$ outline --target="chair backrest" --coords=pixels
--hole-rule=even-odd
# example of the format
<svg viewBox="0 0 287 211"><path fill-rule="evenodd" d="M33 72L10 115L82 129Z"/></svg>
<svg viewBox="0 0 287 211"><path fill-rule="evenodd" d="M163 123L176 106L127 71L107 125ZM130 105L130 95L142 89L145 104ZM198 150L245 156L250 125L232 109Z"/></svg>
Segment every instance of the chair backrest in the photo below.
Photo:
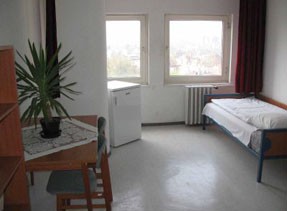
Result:
<svg viewBox="0 0 287 211"><path fill-rule="evenodd" d="M106 120L104 117L99 117L98 120L98 134L105 135Z"/></svg>
<svg viewBox="0 0 287 211"><path fill-rule="evenodd" d="M96 166L96 168L99 168L101 164L101 159L103 152L104 154L106 143L105 131L106 123L106 119L103 117L99 117L98 120L98 156Z"/></svg>
<svg viewBox="0 0 287 211"><path fill-rule="evenodd" d="M83 183L84 183L85 191L85 197L87 202L87 206L89 211L92 210L92 195L89 176L88 172L89 167L92 167L87 163L82 163L81 167L82 167ZM105 151L106 143L106 139L104 135L103 134L99 134L98 137L98 148L97 157L96 168L100 168L101 166L102 156ZM95 166L93 165L92 165L93 167Z"/></svg>
<svg viewBox="0 0 287 211"><path fill-rule="evenodd" d="M87 202L88 210L92 209L92 195L91 190L89 177L88 172L89 164L87 163L82 163L82 170L83 180L85 188L85 197ZM96 168L100 168L101 166L102 156L105 151L106 143L106 139L104 135L103 134L99 134L98 137L98 150L97 155Z"/></svg>
<svg viewBox="0 0 287 211"><path fill-rule="evenodd" d="M96 168L100 168L101 164L101 161L103 153L105 152L106 144L107 141L105 136L101 134L99 134L98 137L98 150L97 154L98 158L97 156Z"/></svg>

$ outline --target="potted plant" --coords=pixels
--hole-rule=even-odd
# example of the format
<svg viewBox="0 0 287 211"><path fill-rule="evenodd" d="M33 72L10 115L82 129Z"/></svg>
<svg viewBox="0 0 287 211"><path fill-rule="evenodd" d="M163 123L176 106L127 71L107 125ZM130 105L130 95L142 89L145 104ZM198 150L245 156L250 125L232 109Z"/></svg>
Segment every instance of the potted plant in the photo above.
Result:
<svg viewBox="0 0 287 211"><path fill-rule="evenodd" d="M74 64L71 51L57 62L55 62L58 57L61 47L60 43L55 53L50 60L47 60L47 53L40 44L39 49L36 48L34 43L29 42L28 40L31 59L26 55L22 56L17 50L17 53L23 62L23 66L16 61L16 65L17 87L19 91L19 105L26 101L30 101L30 104L21 116L21 121L27 121L29 124L32 120L36 126L39 116L43 116L40 120L42 127L41 136L45 138L51 138L59 136L61 132L59 128L60 124L60 119L64 116L70 118L69 114L61 103L55 98L55 94L58 93L62 96L66 97L71 100L70 94L78 94L81 92L74 91L72 88L77 82L68 83L64 84L66 78L65 74ZM54 117L53 114L57 114L57 117Z"/></svg>

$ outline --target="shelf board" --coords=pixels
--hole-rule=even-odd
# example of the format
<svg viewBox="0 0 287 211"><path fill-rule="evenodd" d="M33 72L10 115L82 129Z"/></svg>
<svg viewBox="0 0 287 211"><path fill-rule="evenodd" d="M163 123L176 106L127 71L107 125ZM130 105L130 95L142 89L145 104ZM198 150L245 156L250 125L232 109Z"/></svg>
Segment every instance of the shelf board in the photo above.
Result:
<svg viewBox="0 0 287 211"><path fill-rule="evenodd" d="M17 105L16 103L0 103L0 121L6 117Z"/></svg>
<svg viewBox="0 0 287 211"><path fill-rule="evenodd" d="M8 45L6 46L0 46L0 51L8 50L13 49L13 47Z"/></svg>
<svg viewBox="0 0 287 211"><path fill-rule="evenodd" d="M19 156L12 156L10 157L0 157L0 195L2 195L5 191L5 190L15 173L19 166L21 162L21 157Z"/></svg>

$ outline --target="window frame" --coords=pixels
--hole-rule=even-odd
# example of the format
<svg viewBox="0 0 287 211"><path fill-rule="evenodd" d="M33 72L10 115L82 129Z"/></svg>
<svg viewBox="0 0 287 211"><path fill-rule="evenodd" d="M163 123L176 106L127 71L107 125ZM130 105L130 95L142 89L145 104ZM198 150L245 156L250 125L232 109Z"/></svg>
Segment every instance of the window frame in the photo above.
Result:
<svg viewBox="0 0 287 211"><path fill-rule="evenodd" d="M164 23L165 21L165 74L164 78L165 84L180 84L201 83L230 83L231 51L231 15L183 15L167 14L166 13ZM222 29L223 31L222 35L223 43L222 41L223 49L222 47L223 52L222 65L222 75L218 76L170 76L170 47L169 49L170 42L170 21L191 21L196 20L202 21L207 20L213 20L222 21L223 25Z"/></svg>
<svg viewBox="0 0 287 211"><path fill-rule="evenodd" d="M113 80L117 80L131 82L143 84L147 84L148 82L148 36L147 19L147 15L143 14L139 14L133 15L135 14L123 15L111 14L107 14L106 17L106 24L108 20L109 21L140 21L140 77L109 77L107 72L107 75L108 81ZM106 54L106 59L107 57L107 52ZM107 62L108 64L108 60L107 58ZM106 44L107 46L107 41Z"/></svg>

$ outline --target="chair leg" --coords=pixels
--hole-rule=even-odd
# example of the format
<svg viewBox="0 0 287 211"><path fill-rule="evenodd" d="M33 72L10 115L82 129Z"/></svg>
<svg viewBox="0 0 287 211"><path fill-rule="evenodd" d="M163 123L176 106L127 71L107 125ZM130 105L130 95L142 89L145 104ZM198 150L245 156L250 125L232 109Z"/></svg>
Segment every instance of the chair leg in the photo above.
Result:
<svg viewBox="0 0 287 211"><path fill-rule="evenodd" d="M93 208L91 203L87 203L87 207L88 211L93 211Z"/></svg>
<svg viewBox="0 0 287 211"><path fill-rule="evenodd" d="M107 197L106 192L104 197L106 198L104 198L106 207L106 211L111 211L111 202L109 198Z"/></svg>
<svg viewBox="0 0 287 211"><path fill-rule="evenodd" d="M35 185L34 184L34 172L32 170L30 173L30 178L31 186Z"/></svg>
<svg viewBox="0 0 287 211"><path fill-rule="evenodd" d="M64 211L66 210L62 209L62 204L64 199L63 199L57 195L56 199L57 201L57 211Z"/></svg>
<svg viewBox="0 0 287 211"><path fill-rule="evenodd" d="M107 197L110 202L114 201L113 200L112 189L111 185L110 172L109 167L107 154L105 153L104 152L102 156L101 169L102 177L104 192L107 193Z"/></svg>
<svg viewBox="0 0 287 211"><path fill-rule="evenodd" d="M70 204L70 200L67 201L61 197L57 195L57 211L64 211L66 210L61 207L67 203L67 205Z"/></svg>

